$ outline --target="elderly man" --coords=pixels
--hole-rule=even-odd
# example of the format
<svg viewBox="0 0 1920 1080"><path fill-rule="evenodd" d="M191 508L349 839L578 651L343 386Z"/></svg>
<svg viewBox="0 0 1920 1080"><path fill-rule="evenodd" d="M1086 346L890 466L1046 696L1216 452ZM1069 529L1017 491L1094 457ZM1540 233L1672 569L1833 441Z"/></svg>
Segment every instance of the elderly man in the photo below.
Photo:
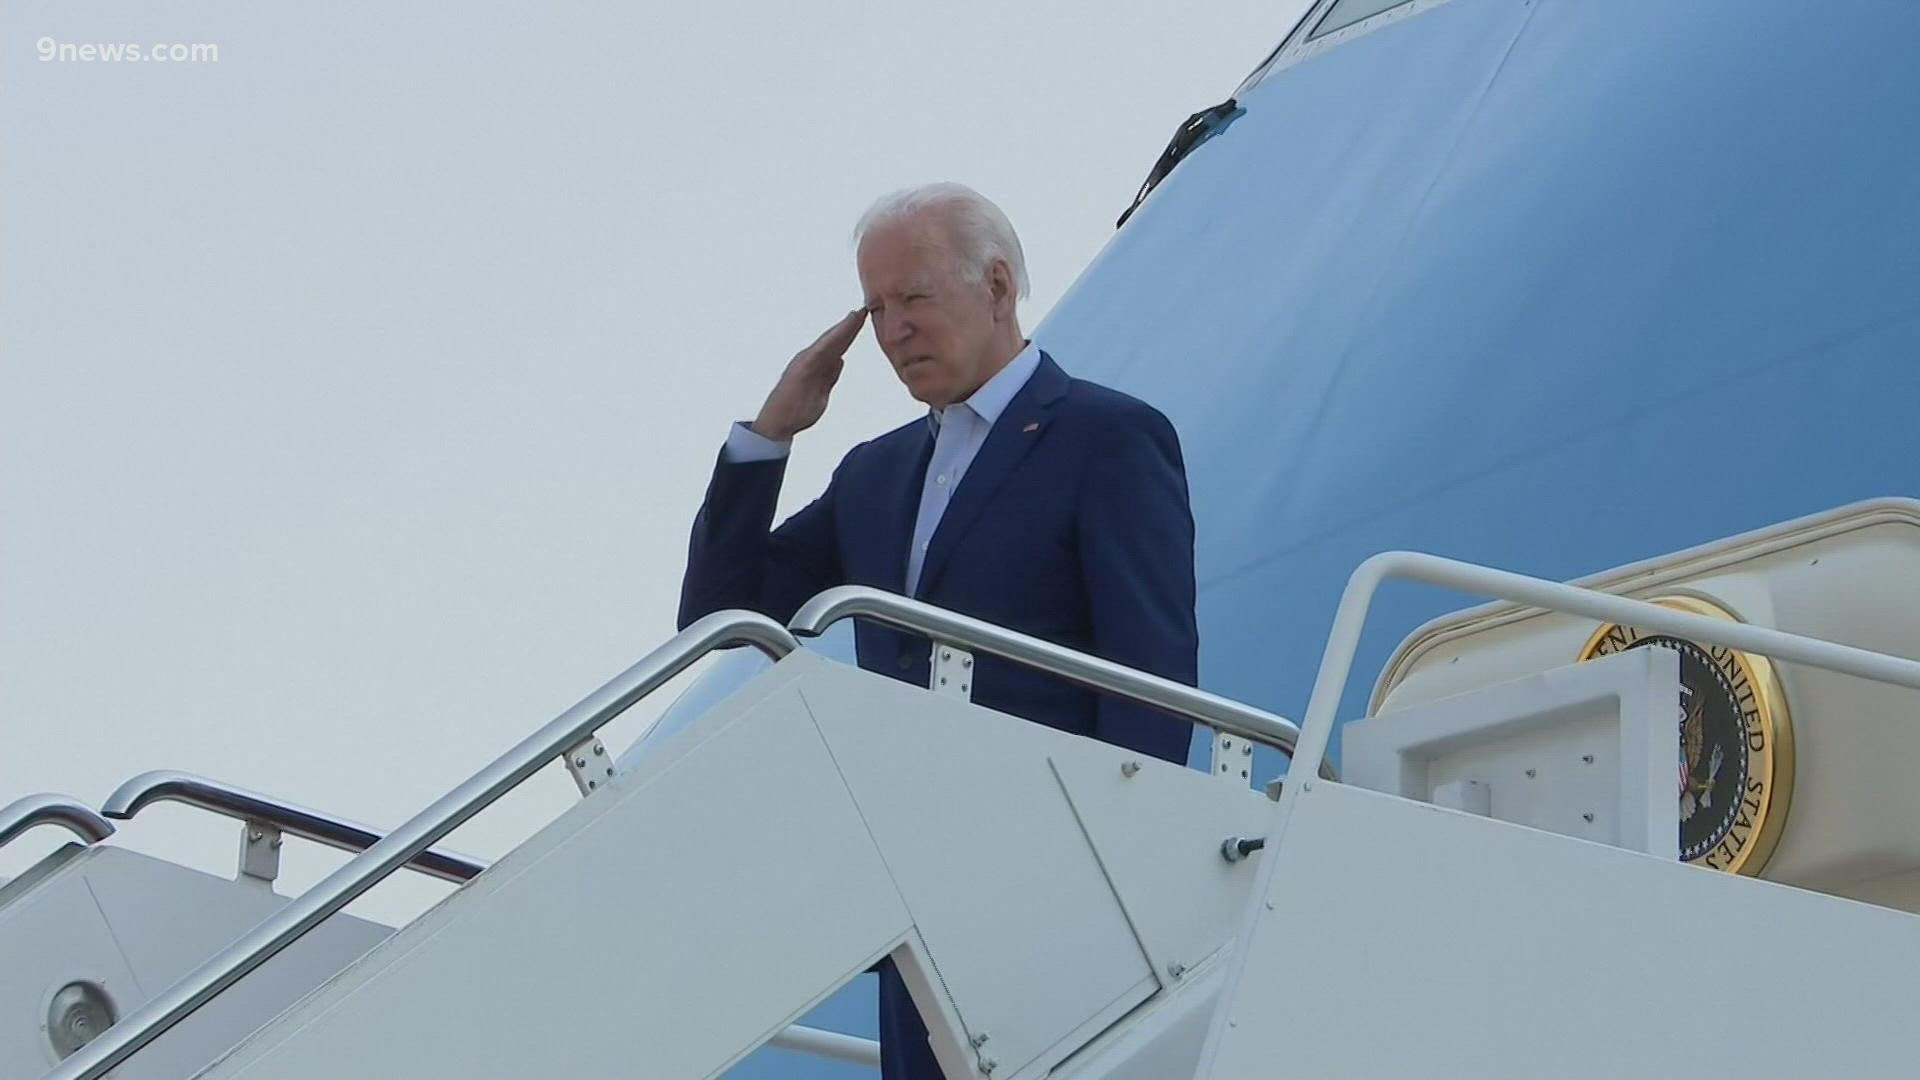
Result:
<svg viewBox="0 0 1920 1080"><path fill-rule="evenodd" d="M730 431L694 527L680 610L681 625L724 607L756 609L784 621L812 594L851 582L894 591L1190 684L1197 673L1192 521L1179 441L1167 418L1139 400L1069 375L1022 334L1015 308L1028 289L1021 244L1001 210L959 184L936 184L883 197L856 228L857 266L865 300L790 361L754 420ZM777 528L771 528L790 441L822 418L848 349L869 317L882 353L926 414L847 453L824 493ZM977 660L972 699L978 704L1180 763L1186 759L1188 724L992 657ZM882 1071L887 1080L939 1080L923 1027L892 965L881 965ZM859 624L855 634L860 667L926 686L931 660L928 641L882 627Z"/></svg>

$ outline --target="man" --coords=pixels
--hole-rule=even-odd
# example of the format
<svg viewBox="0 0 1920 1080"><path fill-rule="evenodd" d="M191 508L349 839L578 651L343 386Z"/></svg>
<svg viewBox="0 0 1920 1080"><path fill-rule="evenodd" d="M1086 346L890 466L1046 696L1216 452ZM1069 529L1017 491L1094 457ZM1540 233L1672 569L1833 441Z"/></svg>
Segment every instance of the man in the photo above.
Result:
<svg viewBox="0 0 1920 1080"><path fill-rule="evenodd" d="M791 360L754 420L731 430L694 526L679 616L681 625L724 607L754 609L785 622L812 594L850 582L881 587L1192 685L1197 675L1192 519L1178 438L1164 415L1132 397L1071 377L1022 335L1015 308L1028 289L1023 253L1009 221L993 203L960 184L935 184L882 198L856 228L857 266L865 300ZM771 527L790 442L823 416L847 351L868 318L895 374L929 414L850 450L823 495L776 528ZM1049 675L983 655L975 661L974 703L1176 762L1185 762L1191 727L1165 714L1079 689ZM881 965L882 1073L889 1080L939 1080L924 1028L891 964ZM860 667L925 686L931 660L928 640L860 622L855 629Z"/></svg>

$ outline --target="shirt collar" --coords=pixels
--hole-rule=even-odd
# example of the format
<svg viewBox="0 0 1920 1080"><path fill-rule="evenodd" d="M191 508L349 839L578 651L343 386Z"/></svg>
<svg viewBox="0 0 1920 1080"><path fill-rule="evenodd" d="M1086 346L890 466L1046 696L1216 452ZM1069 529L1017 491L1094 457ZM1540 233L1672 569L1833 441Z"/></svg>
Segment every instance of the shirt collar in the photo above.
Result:
<svg viewBox="0 0 1920 1080"><path fill-rule="evenodd" d="M1039 366L1040 350L1034 342L1028 341L1022 350L998 372L963 402L990 427L1030 379ZM929 411L928 421L931 430L937 435L944 409L934 408Z"/></svg>

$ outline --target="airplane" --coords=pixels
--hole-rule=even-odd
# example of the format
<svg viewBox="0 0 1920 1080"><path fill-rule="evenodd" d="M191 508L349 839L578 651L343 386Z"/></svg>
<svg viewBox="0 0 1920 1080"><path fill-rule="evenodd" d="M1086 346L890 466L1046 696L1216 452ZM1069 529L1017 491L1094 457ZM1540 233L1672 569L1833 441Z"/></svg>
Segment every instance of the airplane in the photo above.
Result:
<svg viewBox="0 0 1920 1080"><path fill-rule="evenodd" d="M1196 519L1202 688L1188 779L1087 747L1044 747L1075 807L1105 806L1092 778L1165 781L1168 819L1217 821L1205 886L1182 878L1196 926L1150 927L1163 897L1121 868L1138 853L1093 844L1146 957L1148 980L1117 975L1115 1007L1027 1036L1010 1020L981 1041L954 952L917 969L951 1076L1630 1075L1655 1061L1714 1073L1896 1075L1909 1071L1898 1018L1920 1003L1903 974L1920 955L1920 853L1907 841L1920 632L1914 469L1920 458L1920 145L1898 134L1920 110L1920 8L1892 0L1813 5L1719 0L1319 0L1227 100L1184 123L1106 246L1032 334L1077 373L1153 402L1181 432ZM487 965L433 948L432 919L451 937L568 850L618 793L701 767L700 742L790 682L830 695L935 693L851 683L849 623L841 617L797 654L731 650L623 754L583 739L562 747L582 788L580 832L529 840L509 880L451 851L404 852L374 830L217 783L157 776L107 809L176 797L252 823L236 882L187 882L146 863L118 867L126 889L173 890L220 917L177 936L162 969L183 976L286 905L270 891L273 843L286 831L471 884L399 933L336 915L228 992L127 1058L114 1076L286 1075L380 1025L381 981L439 986L452 1003ZM663 1064L679 1044L635 1044L600 999L573 1001L581 1025L526 1036L599 1048L590 1076L872 1077L872 987L861 956L848 977L785 1002L736 1047L683 1074ZM0 980L20 1019L0 1033L0 1073L78 1078L159 986L120 975L114 954L57 947ZM95 808L47 797L21 809L85 835L0 892L0 945L91 934L44 901L113 848ZM419 1076L460 1057L424 1007L407 1015L422 1043L381 1047ZM612 929L582 925L571 939L583 987ZM864 918L852 908L798 911L789 938ZM1165 964L1163 937L1205 932L1207 952ZM867 617L939 619L870 598L838 598ZM963 940L986 953L1022 929L997 923ZM566 973L502 938L519 970ZM887 697L931 717L966 703ZM1189 786L1225 769L1222 795ZM116 931L141 919L102 903Z"/></svg>

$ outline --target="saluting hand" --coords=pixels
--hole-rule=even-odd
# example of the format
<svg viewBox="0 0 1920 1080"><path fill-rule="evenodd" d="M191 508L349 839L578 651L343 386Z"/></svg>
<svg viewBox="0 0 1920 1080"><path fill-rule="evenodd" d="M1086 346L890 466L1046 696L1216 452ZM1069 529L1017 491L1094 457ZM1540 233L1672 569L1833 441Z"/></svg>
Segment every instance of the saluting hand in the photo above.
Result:
<svg viewBox="0 0 1920 1080"><path fill-rule="evenodd" d="M829 328L814 342L793 357L767 398L751 427L756 433L771 439L786 440L816 424L824 414L831 393L844 367L844 354L858 335L867 317L865 307L852 311Z"/></svg>

